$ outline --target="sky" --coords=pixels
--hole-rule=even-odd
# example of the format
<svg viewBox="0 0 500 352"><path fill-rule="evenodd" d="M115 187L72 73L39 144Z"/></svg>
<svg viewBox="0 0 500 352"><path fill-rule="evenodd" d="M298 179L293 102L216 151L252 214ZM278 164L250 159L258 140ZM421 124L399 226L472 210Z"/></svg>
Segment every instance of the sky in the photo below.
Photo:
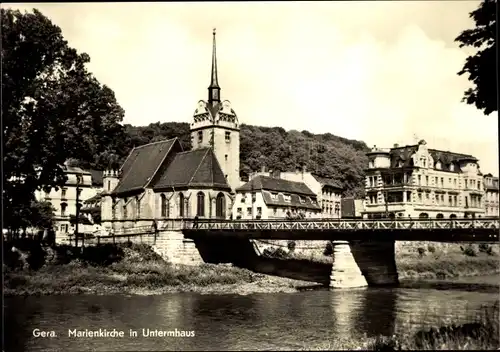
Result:
<svg viewBox="0 0 500 352"><path fill-rule="evenodd" d="M198 100L207 100L210 77L213 28L217 28L217 55L219 83L222 98L230 101L241 123L263 126L280 126L288 130L307 130L313 133L329 133L384 148L412 144L421 139L426 140L429 148L472 154L480 160L481 172L499 175L498 114L486 116L474 107L461 101L465 90L472 86L465 76L457 76L472 49L460 49L454 39L464 30L475 26L468 14L479 6L479 1L350 1L312 2L252 2L74 3L12 4L5 6L22 10L38 9L60 27L69 45L91 56L89 68L101 83L108 85L125 111L124 123L141 126L156 122L191 122Z"/></svg>

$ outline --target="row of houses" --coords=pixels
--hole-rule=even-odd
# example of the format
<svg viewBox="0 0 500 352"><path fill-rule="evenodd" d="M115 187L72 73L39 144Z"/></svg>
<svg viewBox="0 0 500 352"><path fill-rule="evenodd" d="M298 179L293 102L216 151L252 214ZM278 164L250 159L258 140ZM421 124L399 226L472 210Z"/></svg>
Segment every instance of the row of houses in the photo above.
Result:
<svg viewBox="0 0 500 352"><path fill-rule="evenodd" d="M119 170L107 170L102 173L67 167L68 182L62 189L44 194L38 192L37 199L50 201L56 210L56 230L60 233L71 231L71 216L76 214L77 197L81 201L81 212L91 225L99 221L104 228L114 229L141 226L154 220L160 222L176 218L235 219L320 218L362 217L367 219L387 216L401 218L435 217L440 218L498 216L498 178L480 172L477 158L469 155L429 149L424 140L415 145L401 147L397 146L386 150L374 147L368 154L369 164L366 170L365 199L342 198L344 188L332 179L313 174L302 167L292 172L283 172L263 169L250 175L243 182L240 177L240 124L238 116L229 101L221 99L217 69L214 31L213 40L211 82L208 88L208 99L197 102L190 127L192 149L186 152L177 138L147 144L133 149Z"/></svg>

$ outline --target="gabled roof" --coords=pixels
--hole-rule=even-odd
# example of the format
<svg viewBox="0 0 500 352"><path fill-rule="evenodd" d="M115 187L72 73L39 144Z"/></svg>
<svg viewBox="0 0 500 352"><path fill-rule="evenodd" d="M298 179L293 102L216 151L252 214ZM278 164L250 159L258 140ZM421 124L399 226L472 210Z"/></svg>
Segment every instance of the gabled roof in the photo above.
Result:
<svg viewBox="0 0 500 352"><path fill-rule="evenodd" d="M297 194L290 194L290 201L285 201L283 194L278 194L276 199L272 199L270 191L263 191L262 193L264 201L266 205L302 208L316 210L321 210L321 208L316 201L311 200L310 196L300 196Z"/></svg>
<svg viewBox="0 0 500 352"><path fill-rule="evenodd" d="M311 175L323 186L328 186L342 190L343 188L338 182L333 179L325 177L321 177L314 174Z"/></svg>
<svg viewBox="0 0 500 352"><path fill-rule="evenodd" d="M209 187L223 189L230 191L230 188L213 151L211 148L202 148L194 150L183 152L176 154L172 161L165 170L162 175L159 175L158 179L153 186L153 190L174 187Z"/></svg>
<svg viewBox="0 0 500 352"><path fill-rule="evenodd" d="M267 176L260 175L255 177L245 184L237 189L237 191L267 190L277 192L283 192L291 194L305 195L312 196L317 196L309 188L305 183L286 180Z"/></svg>
<svg viewBox="0 0 500 352"><path fill-rule="evenodd" d="M471 155L438 150L429 148L428 151L436 163L439 161L442 165L442 169L450 171L450 167L453 163L455 165L454 172L462 172L458 163L463 160L479 161ZM406 167L413 166L412 157L418 149L418 145L410 145L401 147L391 148L390 152L391 164L391 168L398 167L399 160L401 162L401 166Z"/></svg>
<svg viewBox="0 0 500 352"><path fill-rule="evenodd" d="M158 170L175 143L180 144L177 138L151 143L134 148L125 161L120 170L121 174L121 178L119 183L112 193L116 194L128 192L144 188L153 177Z"/></svg>

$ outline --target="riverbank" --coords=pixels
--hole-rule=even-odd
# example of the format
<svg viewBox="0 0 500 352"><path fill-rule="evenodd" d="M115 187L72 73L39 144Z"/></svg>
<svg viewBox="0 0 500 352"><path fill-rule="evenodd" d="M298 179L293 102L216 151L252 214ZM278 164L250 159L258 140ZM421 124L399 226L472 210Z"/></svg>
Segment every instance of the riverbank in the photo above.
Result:
<svg viewBox="0 0 500 352"><path fill-rule="evenodd" d="M53 249L34 250L30 256L28 251L19 250L14 259L10 251L6 252L10 266L4 264L4 292L5 296L22 295L89 294L116 294L151 295L180 292L194 292L204 294L242 294L278 292L295 292L300 289L315 287L314 283L255 273L248 270L226 265L203 264L198 266L174 265L167 263L146 245L128 244L87 247L84 252L80 253L70 246L59 246ZM413 244L397 251L396 259L400 280L443 279L479 275L491 275L499 272L499 257L496 251L487 252L478 250L472 255L465 255L458 245L444 248L427 247L425 251L421 250L423 244ZM306 259L326 263L331 262L331 256L289 253L282 258Z"/></svg>
<svg viewBox="0 0 500 352"><path fill-rule="evenodd" d="M12 268L4 264L4 292L5 296L22 295L90 294L121 294L150 295L180 292L194 292L204 294L241 294L273 292L294 292L302 286L311 286L311 282L306 282L256 273L229 265L202 264L197 266L175 265L166 262L147 246L133 244L102 247L97 254L95 248L89 247L83 255L76 254L71 247L60 247L45 254L45 263L35 270L29 268L26 252L20 251L19 257L26 257Z"/></svg>

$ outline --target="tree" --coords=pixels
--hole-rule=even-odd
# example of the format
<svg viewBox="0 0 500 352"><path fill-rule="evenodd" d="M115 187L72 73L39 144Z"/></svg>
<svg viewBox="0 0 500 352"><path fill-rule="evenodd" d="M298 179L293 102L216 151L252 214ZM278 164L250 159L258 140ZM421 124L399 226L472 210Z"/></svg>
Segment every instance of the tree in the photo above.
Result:
<svg viewBox="0 0 500 352"><path fill-rule="evenodd" d="M100 84L84 67L91 60L86 53L79 54L65 42L60 28L35 9L32 13L1 9L2 43L2 114L4 143L3 158L3 181L4 217L13 225L22 223L21 210L29 207L34 198L34 190L56 188L66 181L62 165L69 157L77 159L87 166L105 165L113 155L118 154L125 138L125 133L120 123L124 114L111 89Z"/></svg>
<svg viewBox="0 0 500 352"><path fill-rule="evenodd" d="M469 77L468 79L474 83L475 87L467 90L464 95L463 101L465 101L469 104L473 104L487 115L494 111L498 111L498 92L496 84L496 71L497 67L496 56L496 0L483 0L477 9L470 13L470 17L475 21L475 28L463 31L455 40L460 43L460 47L469 46L479 49L475 54L467 58L462 70L457 75L461 75L468 73Z"/></svg>

